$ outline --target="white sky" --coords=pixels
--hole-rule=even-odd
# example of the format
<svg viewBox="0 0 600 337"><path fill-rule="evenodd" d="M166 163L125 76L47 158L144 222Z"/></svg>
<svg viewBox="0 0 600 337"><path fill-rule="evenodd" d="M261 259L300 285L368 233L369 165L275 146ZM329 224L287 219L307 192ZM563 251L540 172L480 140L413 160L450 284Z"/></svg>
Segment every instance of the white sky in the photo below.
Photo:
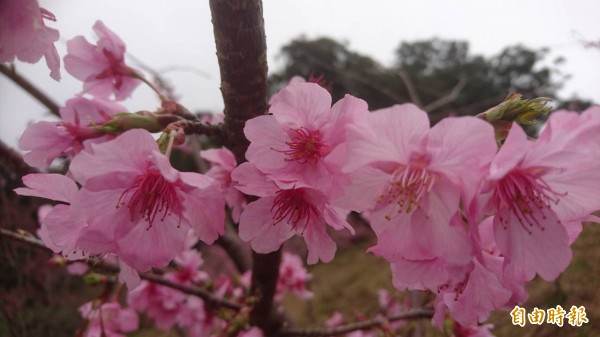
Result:
<svg viewBox="0 0 600 337"><path fill-rule="evenodd" d="M449 1L417 0L372 0L265 0L264 7L269 65L271 69L278 69L276 56L283 45L302 34L309 38L328 36L348 43L349 48L372 57L385 65L389 65L400 42L437 37L444 39L458 39L470 41L471 52L489 56L498 53L506 46L520 43L530 48L550 47L553 53L547 58L548 62L558 55L564 56L567 61L560 69L573 76L561 92L562 97L578 96L600 103L600 49L584 49L578 39L600 40L600 0L521 0L457 0ZM103 0L40 0L41 5L55 14L59 22L48 24L60 30L62 41L56 45L62 58L66 53L65 41L77 35L84 35L91 41L96 41L91 27L98 18L124 40L130 53L157 70L173 67L193 67L202 73L186 71L171 71L166 75L174 84L183 104L192 110L221 111L223 104L219 89L219 72L217 63L208 1L190 0ZM41 105L0 75L0 138L13 146L28 123L43 119L52 119ZM18 63L16 68L58 102L64 102L82 89L81 83L62 69L63 80L59 83L50 79L44 61L34 65ZM159 103L148 88L140 86L124 104L132 110L153 110Z"/></svg>

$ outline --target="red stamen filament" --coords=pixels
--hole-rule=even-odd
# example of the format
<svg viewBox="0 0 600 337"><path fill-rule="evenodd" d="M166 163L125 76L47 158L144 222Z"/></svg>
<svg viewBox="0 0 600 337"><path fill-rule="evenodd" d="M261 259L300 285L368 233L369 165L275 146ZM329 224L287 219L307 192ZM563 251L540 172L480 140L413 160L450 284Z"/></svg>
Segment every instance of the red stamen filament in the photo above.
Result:
<svg viewBox="0 0 600 337"><path fill-rule="evenodd" d="M167 215L171 215L172 211L180 208L180 202L176 192L175 185L165 180L158 171L149 171L148 173L138 176L133 184L123 192L118 201L117 208L125 205L129 208L130 218L133 222L138 212L148 223L148 227L151 227L157 215L162 214L160 220L163 222Z"/></svg>
<svg viewBox="0 0 600 337"><path fill-rule="evenodd" d="M295 229L300 221L304 221L304 229L309 224L311 214L316 216L317 212L314 206L305 200L304 193L301 189L292 189L290 190L281 190L277 192L271 210L275 224L284 221L292 225Z"/></svg>
<svg viewBox="0 0 600 337"><path fill-rule="evenodd" d="M275 150L283 153L287 156L286 161L297 161L303 164L309 162L315 163L317 161L325 154L325 146L321 140L321 136L319 131L311 131L306 128L302 127L298 129L294 129L290 131L290 137L286 144L290 148L287 150Z"/></svg>
<svg viewBox="0 0 600 337"><path fill-rule="evenodd" d="M416 208L420 208L420 202L432 189L435 183L436 179L435 175L431 174L426 168L420 167L414 167L409 165L398 169L391 176L390 181L386 189L378 198L378 202L384 205L395 203L394 208L398 210L394 213L412 213ZM390 221L394 212L384 217Z"/></svg>
<svg viewBox="0 0 600 337"><path fill-rule="evenodd" d="M109 67L96 76L97 80L98 79L112 78L113 83L116 89L120 89L123 84L123 77L131 77L131 70L124 63L122 58L117 58L113 53L106 49L103 49L102 52L106 58L109 62Z"/></svg>
<svg viewBox="0 0 600 337"><path fill-rule="evenodd" d="M549 210L560 201L560 197L566 196L568 193L557 193L541 178L523 171L516 171L510 173L500 181L494 193L494 201L498 208L508 208L511 212L518 220L523 228L530 234L533 232L528 228L535 225L544 230L543 221L548 217L544 214L544 210ZM506 229L508 225L508 219L499 216L499 220Z"/></svg>

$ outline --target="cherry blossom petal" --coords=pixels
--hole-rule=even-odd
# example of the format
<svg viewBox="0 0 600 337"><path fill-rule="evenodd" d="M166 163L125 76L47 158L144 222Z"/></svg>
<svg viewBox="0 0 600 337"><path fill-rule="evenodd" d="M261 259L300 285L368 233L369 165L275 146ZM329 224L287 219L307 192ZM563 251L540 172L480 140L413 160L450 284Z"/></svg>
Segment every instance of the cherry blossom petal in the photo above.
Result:
<svg viewBox="0 0 600 337"><path fill-rule="evenodd" d="M76 184L72 179L60 174L30 174L23 177L23 181L27 188L19 188L15 189L15 192L20 195L34 196L68 203L75 199L75 196L79 190Z"/></svg>

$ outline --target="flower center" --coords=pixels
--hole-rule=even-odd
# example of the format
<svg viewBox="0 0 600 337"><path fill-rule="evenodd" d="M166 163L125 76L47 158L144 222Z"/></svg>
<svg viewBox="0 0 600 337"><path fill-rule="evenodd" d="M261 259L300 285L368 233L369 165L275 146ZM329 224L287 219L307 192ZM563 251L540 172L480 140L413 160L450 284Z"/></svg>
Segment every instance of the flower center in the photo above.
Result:
<svg viewBox="0 0 600 337"><path fill-rule="evenodd" d="M125 205L129 208L130 218L132 222L136 218L136 214L140 214L142 218L148 222L151 227L157 215L162 214L160 220L163 221L167 215L171 215L173 210L178 211L181 207L179 199L176 192L175 184L169 182L164 179L160 172L153 170L137 177L132 185L123 192L119 198L117 208Z"/></svg>
<svg viewBox="0 0 600 337"><path fill-rule="evenodd" d="M314 206L305 200L304 192L300 189L292 189L290 190L281 190L277 192L271 210L275 224L284 221L292 225L295 229L300 221L304 221L304 228L306 228L312 214L316 216L317 212Z"/></svg>
<svg viewBox="0 0 600 337"><path fill-rule="evenodd" d="M326 148L322 142L320 132L318 131L311 131L306 128L302 127L301 128L290 130L290 138L285 144L289 146L288 150L280 151L287 156L286 161L297 161L301 163L305 163L310 162L314 163L320 159L325 154Z"/></svg>
<svg viewBox="0 0 600 337"><path fill-rule="evenodd" d="M109 63L109 67L104 70L96 76L96 79L102 79L111 78L112 81L116 89L120 89L123 84L123 77L131 77L132 72L130 68L125 65L122 58L116 57L113 53L108 50L104 48L102 51L103 55L105 56Z"/></svg>
<svg viewBox="0 0 600 337"><path fill-rule="evenodd" d="M385 217L389 222L394 214L407 213L412 213L416 208L420 208L420 202L431 190L436 181L436 176L428 171L427 168L420 165L408 165L400 168L394 171L386 188L377 200L380 205L385 206L393 204L392 210Z"/></svg>
<svg viewBox="0 0 600 337"><path fill-rule="evenodd" d="M559 203L560 197L564 197L568 193L556 193L540 176L524 171L518 170L507 174L498 184L494 192L493 197L494 204L500 209L507 209L515 216L526 231L531 234L528 226L538 225L542 230L544 229L543 222L548 217L544 214L551 209L553 204L555 205ZM500 211L498 214L499 220L503 227L508 228L509 220L504 217Z"/></svg>

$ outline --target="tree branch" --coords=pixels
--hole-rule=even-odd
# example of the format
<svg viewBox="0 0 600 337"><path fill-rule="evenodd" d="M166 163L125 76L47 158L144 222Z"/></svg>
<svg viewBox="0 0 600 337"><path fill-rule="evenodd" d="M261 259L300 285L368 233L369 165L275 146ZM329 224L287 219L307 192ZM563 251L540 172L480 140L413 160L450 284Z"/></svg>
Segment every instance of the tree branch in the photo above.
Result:
<svg viewBox="0 0 600 337"><path fill-rule="evenodd" d="M356 73L348 69L342 69L330 65L317 59L317 58L313 56L308 54L302 55L308 60L318 66L324 69L335 72L350 79L354 80L367 86L374 90L375 90L386 96L397 103L402 103L406 101L406 100L384 87L380 86L372 81L366 79L365 76ZM378 72L383 72L379 69L377 69Z"/></svg>
<svg viewBox="0 0 600 337"><path fill-rule="evenodd" d="M249 144L243 133L243 129L247 120L265 114L268 107L266 44L262 11L262 2L258 0L210 0L210 5L221 79L221 90L224 102L226 145L234 154L238 163L246 161L244 154Z"/></svg>
<svg viewBox="0 0 600 337"><path fill-rule="evenodd" d="M28 174L38 172L37 170L31 167L25 163L21 155L13 149L0 140L0 163L14 173L21 177Z"/></svg>
<svg viewBox="0 0 600 337"><path fill-rule="evenodd" d="M463 74L461 74L457 83L451 91L451 92L446 95L427 105L423 109L430 113L439 108L456 100L462 90L466 85L468 81L467 77Z"/></svg>
<svg viewBox="0 0 600 337"><path fill-rule="evenodd" d="M58 104L56 103L46 95L42 92L29 81L23 77L16 73L16 71L10 67L0 64L0 72L10 79L19 86L31 95L41 103L49 109L50 113L56 116L60 117L59 108Z"/></svg>
<svg viewBox="0 0 600 337"><path fill-rule="evenodd" d="M172 282L159 275L150 272L138 273L141 279L174 289L182 292L186 294L196 296L204 300L210 306L221 307L239 311L243 307L236 303L217 297L211 293L201 288L193 286L186 286ZM25 243L36 248L50 251L42 241L30 235L20 233L0 228L0 236ZM113 273L118 273L121 269L116 265L107 263L99 259L91 258L85 261L91 268L98 268Z"/></svg>
<svg viewBox="0 0 600 337"><path fill-rule="evenodd" d="M226 226L225 233L221 236L220 236L216 242L219 246L225 250L230 257L234 263L238 271L242 274L249 270L251 265L250 257L248 254L248 249L243 246L238 236L235 234L230 221L226 221Z"/></svg>
<svg viewBox="0 0 600 337"><path fill-rule="evenodd" d="M406 87L412 102L413 103L419 107L420 107L424 106L412 81L412 80L409 75L405 70L401 69L398 72L398 74L401 79Z"/></svg>
<svg viewBox="0 0 600 337"><path fill-rule="evenodd" d="M175 130L182 129L186 135L196 134L201 135L205 135L208 137L222 137L223 133L223 130L220 125L214 125L206 123L199 121L193 121L182 119L175 122L171 123L167 125L167 129Z"/></svg>
<svg viewBox="0 0 600 337"><path fill-rule="evenodd" d="M433 311L429 309L413 309L409 311L385 317L377 317L373 319L365 321L353 323L332 328L297 329L288 329L280 332L279 336L291 337L292 336L304 337L315 336L332 336L339 335L359 330L364 330L373 328L379 326L383 326L390 322L401 320L407 320L427 318L433 317Z"/></svg>

